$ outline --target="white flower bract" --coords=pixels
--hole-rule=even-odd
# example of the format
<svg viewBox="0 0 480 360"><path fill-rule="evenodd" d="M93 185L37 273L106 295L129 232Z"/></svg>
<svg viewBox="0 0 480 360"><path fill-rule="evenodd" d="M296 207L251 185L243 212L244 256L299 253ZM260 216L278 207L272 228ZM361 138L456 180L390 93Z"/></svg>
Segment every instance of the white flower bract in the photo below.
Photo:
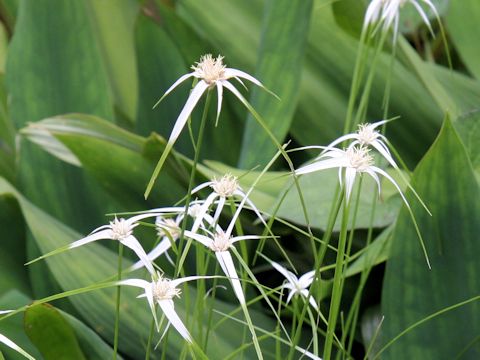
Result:
<svg viewBox="0 0 480 360"><path fill-rule="evenodd" d="M383 31L386 31L393 26L393 41L396 42L398 34L400 11L403 6L408 3L413 5L432 34L433 36L433 30L427 15L418 2L424 2L433 12L437 19L439 19L439 15L431 0L372 0L367 9L364 20L364 29L370 25L383 27Z"/></svg>
<svg viewBox="0 0 480 360"><path fill-rule="evenodd" d="M279 272L284 276L287 282L282 285L280 289L288 289L289 293L287 297L286 303L290 302L294 295L298 294L308 300L312 307L316 310L318 310L318 306L315 300L312 296L308 296L309 291L308 288L312 283L314 279L315 274L315 270L310 271L306 273L299 278L293 273L282 266L276 262L270 261L271 265Z"/></svg>

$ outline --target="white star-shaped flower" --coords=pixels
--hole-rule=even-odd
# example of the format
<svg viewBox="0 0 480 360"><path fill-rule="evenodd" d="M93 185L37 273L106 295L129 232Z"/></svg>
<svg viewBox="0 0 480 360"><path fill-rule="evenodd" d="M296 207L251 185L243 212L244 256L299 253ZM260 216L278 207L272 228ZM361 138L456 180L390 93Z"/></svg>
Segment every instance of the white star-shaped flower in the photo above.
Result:
<svg viewBox="0 0 480 360"><path fill-rule="evenodd" d="M50 252L27 263L28 265L37 261L62 252L68 250L76 248L98 240L107 239L119 241L120 243L134 251L142 263L148 270L150 273L154 273L154 268L145 251L139 242L133 234L133 230L138 225L138 221L146 218L158 216L160 214L153 212L149 212L140 214L127 219L115 217L113 221L110 221L108 225L103 225L92 231L89 235L70 244L65 247L60 248Z"/></svg>
<svg viewBox="0 0 480 360"><path fill-rule="evenodd" d="M369 146L375 149L387 160L390 165L398 170L398 166L394 160L386 144L387 140L385 136L375 129L389 121L390 120L383 120L370 124L370 123L358 125L358 129L357 132L344 135L340 137L325 147L327 149L332 148L341 143L348 140L353 140L348 147L352 147L357 145L369 147Z"/></svg>
<svg viewBox="0 0 480 360"><path fill-rule="evenodd" d="M153 184L161 169L165 160L179 136L187 121L196 105L204 93L208 90L215 88L217 89L217 105L216 124L218 122L223 100L223 89L224 87L234 94L245 106L248 102L230 81L230 79L236 79L240 84L244 85L241 79L245 79L275 95L263 86L261 82L252 76L240 70L232 68L228 68L223 63L223 56L219 55L216 59L210 54L206 54L201 57L199 62L191 67L193 71L180 77L164 94L154 106L154 108L172 91L180 84L191 77L198 79L197 83L192 90L188 98L175 123L165 148L157 164L144 196L148 196Z"/></svg>
<svg viewBox="0 0 480 360"><path fill-rule="evenodd" d="M333 168L338 168L339 179L341 186L345 180L345 191L347 202L350 198L357 174L368 173L377 183L379 195L381 189L379 177L377 173L388 179L395 187L400 194L407 207L410 208L408 203L400 188L393 178L383 170L375 166L373 157L369 153L369 149L361 145L359 146L353 146L349 147L345 150L341 150L337 148L327 147L316 147L326 149L327 151L318 156L313 162L300 168L295 171L296 175L300 175L323 170Z"/></svg>
<svg viewBox="0 0 480 360"><path fill-rule="evenodd" d="M213 222L217 223L226 201L227 198L237 197L241 198L255 213L265 226L266 226L264 219L257 208L240 186L237 177L228 173L219 179L214 178L210 181L201 184L192 190L192 195L205 188L211 187L213 191L206 199L203 203L200 209L193 228L197 228L199 223L203 221L211 205L216 204L215 212L213 218Z"/></svg>
<svg viewBox="0 0 480 360"><path fill-rule="evenodd" d="M144 293L138 297L146 297L149 305L158 331L159 331L159 323L156 315L155 304L159 305L168 320L168 324L164 332L165 333L171 323L185 340L191 343L193 342L191 335L174 309L174 297L180 298L181 290L176 287L183 283L194 280L213 278L212 276L190 276L181 278L173 279L172 280L164 277L158 272L154 274L154 278L151 282L141 279L128 279L117 282L118 285L124 285L138 287L144 289Z"/></svg>
<svg viewBox="0 0 480 360"><path fill-rule="evenodd" d="M432 34L433 36L433 30L427 15L420 5L419 1L425 3L433 12L439 20L439 15L433 3L429 0L372 0L367 9L364 20L364 29L370 25L377 26L383 26L383 31L386 31L393 26L394 42L396 42L398 32L400 11L403 6L408 3L412 4L420 15Z"/></svg>
<svg viewBox="0 0 480 360"><path fill-rule="evenodd" d="M309 293L308 287L312 284L315 274L315 270L310 271L306 273L299 278L293 273L274 261L270 261L271 265L286 278L287 282L282 285L280 289L285 289L290 290L286 301L287 305L291 300L293 296L297 294L307 299L313 308L318 311L318 306L315 300L312 296L308 297Z"/></svg>

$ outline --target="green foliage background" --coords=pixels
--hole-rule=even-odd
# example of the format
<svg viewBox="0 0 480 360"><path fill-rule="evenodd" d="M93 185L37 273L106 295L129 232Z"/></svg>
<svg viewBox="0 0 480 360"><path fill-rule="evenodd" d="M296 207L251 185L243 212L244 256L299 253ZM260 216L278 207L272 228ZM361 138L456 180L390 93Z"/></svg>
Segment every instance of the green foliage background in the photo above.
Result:
<svg viewBox="0 0 480 360"><path fill-rule="evenodd" d="M207 0L149 1L123 0L1 0L0 5L0 241L0 309L15 308L47 295L85 286L115 274L116 254L106 245L94 244L25 268L26 261L75 240L105 222L106 213L139 210L175 203L186 194L193 153L189 133L183 134L148 200L143 199L145 187L190 87L184 85L165 100L156 111L151 107L164 91L204 53L223 54L228 65L251 73L281 97L281 102L261 91L245 93L280 141L292 139L295 145L327 144L342 134L365 2L354 0ZM413 12L401 17L406 38L401 38L391 73L388 48L381 56L370 96L367 119L372 122L381 119L385 82L391 81L390 116L401 116L388 126L387 135L413 172L412 183L433 212L430 218L418 205L412 206L432 260L432 270L427 269L411 221L397 196L385 185L378 202L374 226L378 237L348 269L343 307L349 307L360 270L372 261L375 265L363 293L354 357L362 357L380 317L385 316L373 354L409 326L446 307L480 295L479 229L480 207L480 47L477 34L480 21L480 2L473 0L438 1L454 65L449 70L441 38L428 39L428 31ZM114 292L105 290L53 303L54 307L33 307L24 315L0 322L0 330L39 359L60 359L51 347L64 352L66 358L104 359L110 357L114 317ZM198 182L229 169L235 174L266 164L277 149L233 97L226 94L219 125L214 128L214 116L210 117L197 176ZM380 355L389 359L480 359L480 304L476 301L439 316L409 332ZM124 291L119 350L125 358L142 359L150 324L148 310L135 302L136 291ZM323 232L333 197L327 185L336 182L336 172L303 177L301 183L314 232ZM222 359L242 344L243 326L218 315L207 356ZM289 186L282 175L287 168L268 173L251 196L260 209L270 212ZM286 238L284 245L299 271L309 270L313 261L305 239L280 226ZM305 229L305 221L297 199L288 192L277 214ZM184 342L174 332L153 356L176 358ZM253 317L259 327L270 331L276 326L266 307L256 306ZM228 298L215 301L215 309L228 313L236 308ZM368 183L359 205L368 208L375 185ZM368 227L368 216L360 213L356 225L361 233ZM20 357L0 344L0 350L9 360ZM261 341L267 353L274 354L273 342ZM194 112L191 131L197 132L199 114ZM254 178L252 173L240 179L247 188ZM191 311L185 303L178 306L181 315ZM308 159L300 154L294 158L297 165ZM253 349L247 348L245 358L254 357ZM39 346L49 337L49 348ZM54 324L46 334L44 323ZM360 238L355 247L365 246Z"/></svg>

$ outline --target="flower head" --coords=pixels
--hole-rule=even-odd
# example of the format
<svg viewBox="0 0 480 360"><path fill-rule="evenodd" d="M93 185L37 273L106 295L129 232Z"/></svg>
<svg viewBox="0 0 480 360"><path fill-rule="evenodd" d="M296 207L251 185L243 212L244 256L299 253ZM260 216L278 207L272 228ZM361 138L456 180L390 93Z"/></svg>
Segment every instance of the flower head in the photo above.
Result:
<svg viewBox="0 0 480 360"><path fill-rule="evenodd" d="M153 297L155 301L170 300L176 297L180 298L181 290L177 289L170 279L165 278L160 275L158 279L152 282L152 289Z"/></svg>
<svg viewBox="0 0 480 360"><path fill-rule="evenodd" d="M255 213L261 222L266 226L264 219L255 205L248 197L247 193L245 193L239 184L237 177L229 173L227 173L219 179L215 177L210 181L200 184L192 190L191 194L194 194L205 188L210 187L213 191L205 200L198 211L194 226L195 229L198 228L199 224L204 220L211 206L216 205L213 217L213 222L217 223L225 204L227 198L236 197L241 198L243 202L247 204Z"/></svg>
<svg viewBox="0 0 480 360"><path fill-rule="evenodd" d="M357 134L359 143L362 145L366 145L367 146L372 143L376 141L381 134L377 131L376 132L375 127L370 124L366 123L368 124L359 124Z"/></svg>
<svg viewBox="0 0 480 360"><path fill-rule="evenodd" d="M111 235L113 240L123 240L132 235L133 231L133 228L137 225L126 221L124 218L117 219L117 217L112 221L110 221L109 226L111 230Z"/></svg>
<svg viewBox="0 0 480 360"><path fill-rule="evenodd" d="M146 218L158 216L159 214L152 211L137 215L127 219L115 217L113 221L110 221L108 225L101 226L92 231L88 236L73 242L65 247L54 250L35 259L26 264L29 264L56 254L85 245L98 240L107 239L119 241L120 243L134 251L142 263L148 270L150 273L154 273L154 268L145 251L133 234L133 230L138 225L138 221Z"/></svg>
<svg viewBox="0 0 480 360"><path fill-rule="evenodd" d="M380 133L377 129L380 126L386 124L389 120L383 120L373 123L359 124L357 132L344 135L340 137L325 147L324 153L325 152L337 145L348 140L354 140L348 145L348 149L358 145L362 147L369 147L373 148L381 154L393 168L399 169L391 154L387 146L388 141L385 136Z"/></svg>
<svg viewBox="0 0 480 360"><path fill-rule="evenodd" d="M228 173L218 180L214 177L210 186L219 196L226 198L234 195L239 187L238 178Z"/></svg>
<svg viewBox="0 0 480 360"><path fill-rule="evenodd" d="M165 218L162 216L158 216L156 219L155 223L157 231L158 236L161 237L170 236L174 240L178 239L181 233L181 230L178 221L175 220L171 218Z"/></svg>
<svg viewBox="0 0 480 360"><path fill-rule="evenodd" d="M194 70L193 75L197 78L204 80L207 84L211 85L215 85L215 82L221 80L226 80L225 73L226 66L223 63L223 58L225 57L219 55L215 59L211 54L208 54L201 56L200 61L191 66L191 69Z"/></svg>
<svg viewBox="0 0 480 360"><path fill-rule="evenodd" d="M365 147L361 146L359 147L350 147L346 150L345 155L348 161L348 166L354 169L358 172L364 172L368 170L374 163L373 157L369 153L369 149Z"/></svg>
<svg viewBox="0 0 480 360"><path fill-rule="evenodd" d="M228 236L225 232L221 231L219 231L213 235L213 240L210 245L209 247L214 251L227 251L232 245L233 244L230 236Z"/></svg>

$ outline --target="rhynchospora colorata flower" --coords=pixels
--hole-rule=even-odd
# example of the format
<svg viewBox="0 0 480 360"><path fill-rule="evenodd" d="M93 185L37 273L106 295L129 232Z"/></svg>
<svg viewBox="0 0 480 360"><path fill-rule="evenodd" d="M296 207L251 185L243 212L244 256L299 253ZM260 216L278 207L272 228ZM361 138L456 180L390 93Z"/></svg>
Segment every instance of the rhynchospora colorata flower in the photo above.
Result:
<svg viewBox="0 0 480 360"><path fill-rule="evenodd" d="M318 310L318 306L313 296L309 296L309 292L308 288L312 283L314 279L315 275L315 270L310 271L306 273L299 278L293 273L279 264L273 261L270 261L271 265L279 272L284 276L287 281L286 283L282 284L281 289L285 289L290 290L286 301L287 305L290 302L294 295L299 295L303 297L308 300L311 306L316 310Z"/></svg>
<svg viewBox="0 0 480 360"><path fill-rule="evenodd" d="M157 212L149 212L140 214L127 219L115 217L108 225L101 226L93 230L91 234L64 247L55 250L27 263L27 265L50 256L60 253L64 251L76 248L98 240L107 239L119 241L120 243L134 251L140 260L143 266L145 266L152 275L154 272L154 268L145 251L139 242L133 234L134 229L139 225L138 221L151 217L155 217L162 214Z"/></svg>
<svg viewBox="0 0 480 360"><path fill-rule="evenodd" d="M237 177L228 173L219 179L214 177L212 180L201 184L192 190L192 195L207 187L211 187L213 191L202 204L193 228L197 228L199 223L204 220L211 205L215 203L218 199L212 222L217 223L226 201L229 198L239 197L253 210L262 223L266 226L265 222L258 209L239 185Z"/></svg>
<svg viewBox="0 0 480 360"><path fill-rule="evenodd" d="M202 96L205 92L216 88L217 92L217 103L216 124L218 123L223 101L223 89L226 88L245 105L249 103L232 83L229 79L236 79L241 85L245 86L241 79L247 80L271 93L260 81L247 73L237 69L227 67L223 62L223 56L218 55L215 59L211 54L205 54L191 68L192 72L181 76L164 94L154 106L154 108L171 92L179 85L186 80L192 77L198 79L198 81L192 90L184 106L176 120L173 128L165 148L159 160L144 195L148 196L153 184L161 169L165 160L188 120L193 110Z"/></svg>
<svg viewBox="0 0 480 360"><path fill-rule="evenodd" d="M332 147L312 146L303 148L322 148L326 151L318 156L313 162L300 168L295 171L296 175L300 175L323 170L333 168L338 168L338 173L340 184L345 186L345 191L347 202L351 195L356 178L358 174L366 173L374 179L378 187L379 195L381 188L380 181L377 173L388 179L395 187L408 207L410 207L403 193L398 185L392 177L383 170L374 165L374 159L369 153L369 149L363 145L355 145L343 150Z"/></svg>
<svg viewBox="0 0 480 360"><path fill-rule="evenodd" d="M190 276L174 279L169 279L156 272L151 282L141 279L129 279L120 281L116 284L138 287L144 289L144 293L138 297L146 297L156 325L157 331L161 329L156 315L155 304L158 304L169 321L164 332L165 333L171 323L185 340L191 343L192 339L191 335L174 309L174 299L179 298L181 294L181 290L177 288L182 283L194 280L214 278L214 276Z"/></svg>

